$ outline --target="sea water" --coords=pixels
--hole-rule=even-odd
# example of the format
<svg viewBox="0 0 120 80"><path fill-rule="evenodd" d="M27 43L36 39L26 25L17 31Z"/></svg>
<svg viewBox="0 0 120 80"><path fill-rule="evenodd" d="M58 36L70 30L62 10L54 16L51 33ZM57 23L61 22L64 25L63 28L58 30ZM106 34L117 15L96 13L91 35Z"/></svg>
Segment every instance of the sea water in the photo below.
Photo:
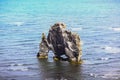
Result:
<svg viewBox="0 0 120 80"><path fill-rule="evenodd" d="M120 1L118 0L58 0L4 0L0 0L0 80L119 80L120 78ZM43 33L47 34L51 26L57 22L63 22L67 25L67 29L70 30L79 34L81 39L82 45L82 50L83 54L82 57L83 63L78 65L67 63L69 62L55 61L53 59L54 54L50 50L49 54L49 58L47 59L40 60L36 58L37 53L39 49L39 45L41 38L41 34Z"/></svg>

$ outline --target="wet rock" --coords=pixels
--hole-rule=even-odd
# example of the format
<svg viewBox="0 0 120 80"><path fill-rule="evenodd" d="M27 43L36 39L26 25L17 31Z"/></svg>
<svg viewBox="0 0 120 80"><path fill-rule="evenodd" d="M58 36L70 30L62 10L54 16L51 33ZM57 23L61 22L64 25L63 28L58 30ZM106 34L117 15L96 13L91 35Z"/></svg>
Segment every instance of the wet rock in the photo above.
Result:
<svg viewBox="0 0 120 80"><path fill-rule="evenodd" d="M49 49L49 45L44 33L42 33L42 39L39 45L39 51L37 55L37 57L42 58L47 58L48 56Z"/></svg>
<svg viewBox="0 0 120 80"><path fill-rule="evenodd" d="M40 45L40 49L37 55L37 56L41 58L45 58L48 54L49 50L52 50L54 54L55 54L54 59L57 58L59 60L67 60L73 62L79 62L81 59L82 51L80 43L80 38L78 34L76 33L74 33L65 29L66 27L66 25L62 23L57 23L55 24L50 28L47 38L45 36L43 32L42 37L42 39ZM66 59L60 56L65 55L67 57Z"/></svg>

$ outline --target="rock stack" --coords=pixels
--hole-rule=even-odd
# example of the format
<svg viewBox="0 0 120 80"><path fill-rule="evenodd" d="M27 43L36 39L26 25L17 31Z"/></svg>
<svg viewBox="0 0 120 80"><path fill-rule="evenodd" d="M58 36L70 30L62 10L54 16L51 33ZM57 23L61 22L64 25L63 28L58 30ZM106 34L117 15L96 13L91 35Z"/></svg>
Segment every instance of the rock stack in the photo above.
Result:
<svg viewBox="0 0 120 80"><path fill-rule="evenodd" d="M78 34L76 33L74 33L65 29L66 27L66 25L62 23L55 23L50 29L48 34L47 39L44 33L42 35L42 39L40 43L39 50L39 51L37 55L38 58L47 58L48 56L49 49L50 50L52 50L55 55L53 58L59 60L66 60L72 62L80 62L82 54L82 51L80 42L80 38ZM60 57L63 55L67 56L65 57L67 58Z"/></svg>

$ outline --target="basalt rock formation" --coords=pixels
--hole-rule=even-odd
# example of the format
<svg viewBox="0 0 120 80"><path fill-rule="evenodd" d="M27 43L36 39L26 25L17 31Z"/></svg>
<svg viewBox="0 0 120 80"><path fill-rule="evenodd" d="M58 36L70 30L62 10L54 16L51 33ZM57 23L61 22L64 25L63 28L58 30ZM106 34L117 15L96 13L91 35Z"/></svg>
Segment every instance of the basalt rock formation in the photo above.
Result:
<svg viewBox="0 0 120 80"><path fill-rule="evenodd" d="M58 23L54 24L50 29L47 37L46 39L44 32L42 35L42 40L41 40L39 48L40 48L38 53L37 56L37 57L42 58L47 58L49 50L52 50L54 54L55 54L54 59L63 60L67 60L71 62L79 62L81 59L82 51L80 43L80 38L78 34L72 32L65 29L66 27L66 25L62 23ZM68 58L64 58L60 56L64 55Z"/></svg>

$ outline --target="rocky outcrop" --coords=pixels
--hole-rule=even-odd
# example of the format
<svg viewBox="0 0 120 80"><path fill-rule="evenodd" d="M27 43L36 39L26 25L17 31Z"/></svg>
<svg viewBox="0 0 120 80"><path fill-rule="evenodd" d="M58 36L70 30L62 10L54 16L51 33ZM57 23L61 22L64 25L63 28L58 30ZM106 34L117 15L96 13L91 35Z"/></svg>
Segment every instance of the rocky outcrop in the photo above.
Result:
<svg viewBox="0 0 120 80"><path fill-rule="evenodd" d="M43 32L42 37L42 39L40 45L40 49L37 55L40 58L47 58L47 57L49 50L52 50L54 54L55 54L54 59L63 60L67 60L71 62L79 62L81 58L82 52L81 46L80 43L80 38L78 34L72 32L65 29L66 27L66 25L62 23L57 23L55 24L50 28L47 38L45 36ZM64 58L60 56L64 55L68 58Z"/></svg>

